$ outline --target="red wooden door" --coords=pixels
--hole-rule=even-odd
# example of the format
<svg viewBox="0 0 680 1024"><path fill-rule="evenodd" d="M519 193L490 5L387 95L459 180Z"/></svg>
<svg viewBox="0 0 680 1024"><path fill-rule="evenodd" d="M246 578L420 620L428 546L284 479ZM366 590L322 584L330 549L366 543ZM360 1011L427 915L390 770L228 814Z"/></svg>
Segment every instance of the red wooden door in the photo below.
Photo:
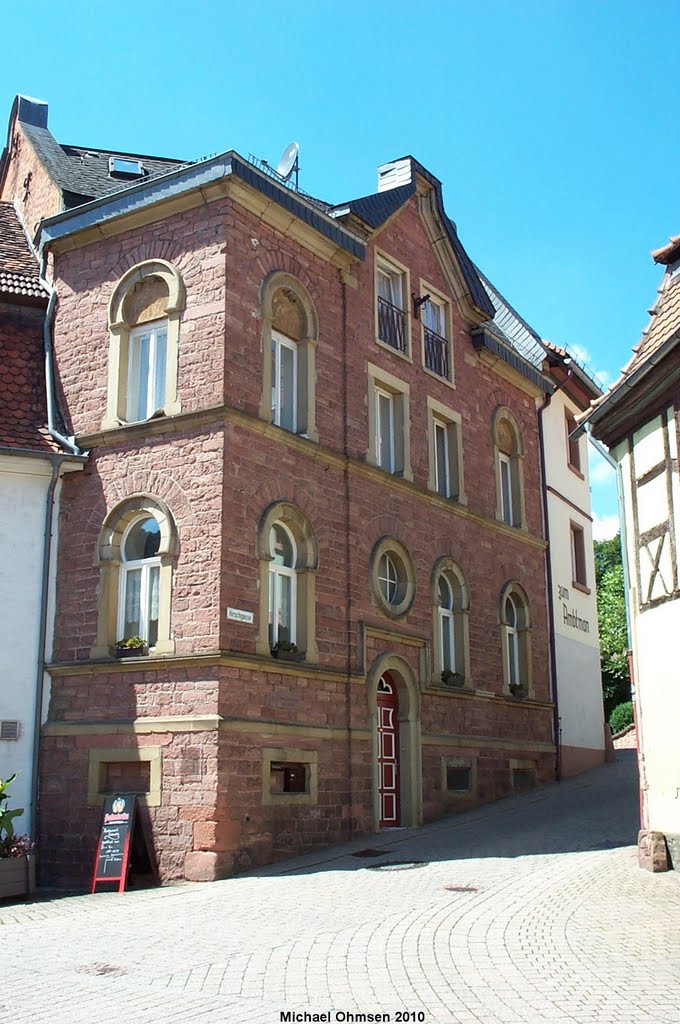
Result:
<svg viewBox="0 0 680 1024"><path fill-rule="evenodd" d="M398 696L394 685L388 676L383 676L379 681L377 693L378 761L380 813L380 827L394 827L400 825L399 749Z"/></svg>

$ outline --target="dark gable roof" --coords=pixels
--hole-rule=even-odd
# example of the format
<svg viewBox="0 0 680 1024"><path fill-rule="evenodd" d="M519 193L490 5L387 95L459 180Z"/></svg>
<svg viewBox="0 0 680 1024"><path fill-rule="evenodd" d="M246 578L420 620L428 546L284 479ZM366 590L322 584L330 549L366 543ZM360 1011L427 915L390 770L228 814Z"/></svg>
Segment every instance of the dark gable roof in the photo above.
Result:
<svg viewBox="0 0 680 1024"><path fill-rule="evenodd" d="M415 192L415 182L356 199L342 205L337 210L347 209L358 217L375 230L380 227L395 213L400 209Z"/></svg>
<svg viewBox="0 0 680 1024"><path fill-rule="evenodd" d="M120 190L133 183L149 179L181 166L185 162L178 160L164 159L148 156L59 144L47 128L28 123L22 121L22 128L49 174L63 191L69 194L65 198L67 207L75 206ZM118 177L110 175L109 160L112 156L128 160L139 160L146 174L142 177Z"/></svg>
<svg viewBox="0 0 680 1024"><path fill-rule="evenodd" d="M0 202L0 298L29 301L33 304L47 301L47 294L40 283L38 262L30 247L26 236L12 204L7 202Z"/></svg>

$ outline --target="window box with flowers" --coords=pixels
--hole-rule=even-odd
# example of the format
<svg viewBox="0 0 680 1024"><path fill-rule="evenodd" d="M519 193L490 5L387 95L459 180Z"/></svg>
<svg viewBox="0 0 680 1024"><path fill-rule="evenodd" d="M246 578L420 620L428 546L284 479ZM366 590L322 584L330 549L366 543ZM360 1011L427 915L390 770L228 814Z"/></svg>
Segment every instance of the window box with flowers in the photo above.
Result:
<svg viewBox="0 0 680 1024"><path fill-rule="evenodd" d="M115 656L120 659L147 656L149 652L149 648L144 639L138 636L134 636L127 639L118 640L115 647Z"/></svg>
<svg viewBox="0 0 680 1024"><path fill-rule="evenodd" d="M296 644L292 642L284 640L278 640L271 649L271 653L274 658L279 660L293 662L302 662L305 658L305 652L299 650Z"/></svg>
<svg viewBox="0 0 680 1024"><path fill-rule="evenodd" d="M29 836L16 834L14 830L13 819L23 814L23 808L9 810L6 805L8 798L7 790L17 775L13 775L6 780L0 780L0 898L11 898L33 893L35 889L35 867L34 846Z"/></svg>

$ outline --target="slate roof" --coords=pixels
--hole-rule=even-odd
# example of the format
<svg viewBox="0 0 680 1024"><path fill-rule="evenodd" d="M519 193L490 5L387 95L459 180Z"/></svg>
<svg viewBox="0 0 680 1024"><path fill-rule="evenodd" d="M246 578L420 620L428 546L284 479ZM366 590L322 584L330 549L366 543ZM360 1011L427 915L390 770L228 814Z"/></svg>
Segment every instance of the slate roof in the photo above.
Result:
<svg viewBox="0 0 680 1024"><path fill-rule="evenodd" d="M48 172L63 191L70 194L64 197L67 209L109 194L135 183L155 177L183 165L184 161L106 150L59 144L48 128L22 122L22 128ZM143 177L114 177L109 172L109 157L119 157L126 160L139 160L146 173Z"/></svg>
<svg viewBox="0 0 680 1024"><path fill-rule="evenodd" d="M483 283L495 311L493 323L496 328L515 350L536 368L540 369L545 358L545 348L539 335L520 315L503 296L479 268L475 267L477 274Z"/></svg>
<svg viewBox="0 0 680 1024"><path fill-rule="evenodd" d="M47 301L47 296L39 279L39 267L12 204L8 202L0 202L0 298L11 297L33 301Z"/></svg>
<svg viewBox="0 0 680 1024"><path fill-rule="evenodd" d="M46 409L41 309L35 308L46 304L47 296L39 281L38 266L12 204L0 201L0 301L5 307L0 318L0 446L47 452L60 450L50 437L46 427L47 414Z"/></svg>

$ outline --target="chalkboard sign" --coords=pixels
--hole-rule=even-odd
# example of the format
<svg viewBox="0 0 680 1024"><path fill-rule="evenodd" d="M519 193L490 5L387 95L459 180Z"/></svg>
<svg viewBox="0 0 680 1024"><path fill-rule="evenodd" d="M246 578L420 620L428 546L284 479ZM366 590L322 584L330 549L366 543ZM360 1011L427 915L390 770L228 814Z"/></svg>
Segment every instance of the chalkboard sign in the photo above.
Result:
<svg viewBox="0 0 680 1024"><path fill-rule="evenodd" d="M98 883L118 883L118 892L124 892L126 885L130 853L130 846L135 820L137 798L135 794L117 794L106 798L104 803L91 890L94 893Z"/></svg>

